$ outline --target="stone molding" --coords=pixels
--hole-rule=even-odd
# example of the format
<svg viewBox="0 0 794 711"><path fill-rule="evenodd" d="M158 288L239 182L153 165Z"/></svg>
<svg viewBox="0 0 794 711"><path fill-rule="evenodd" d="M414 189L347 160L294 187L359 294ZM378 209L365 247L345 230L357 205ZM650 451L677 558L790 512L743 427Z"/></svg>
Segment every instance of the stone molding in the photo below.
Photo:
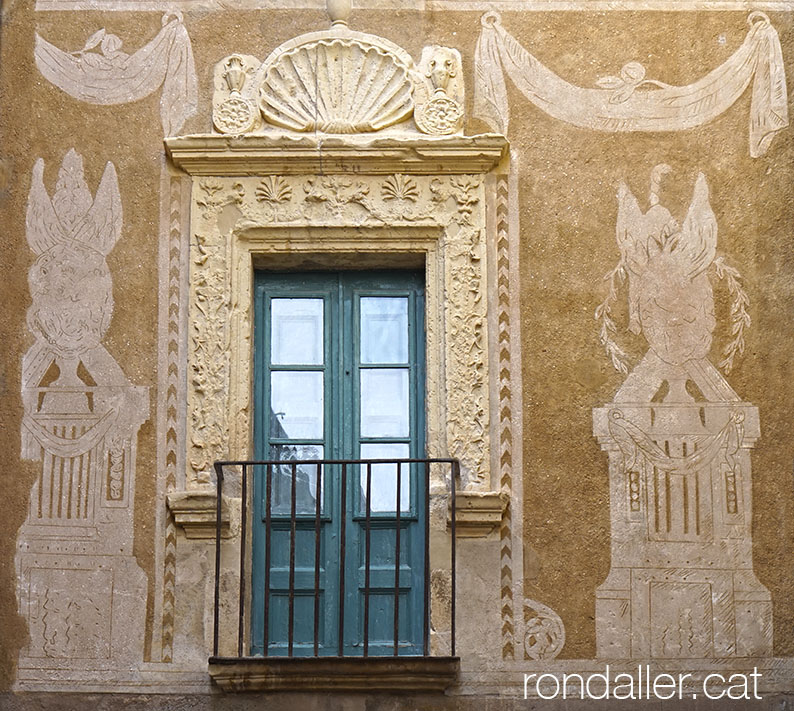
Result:
<svg viewBox="0 0 794 711"><path fill-rule="evenodd" d="M241 658L210 658L209 672L214 682L225 691L250 691L357 692L375 693L379 692L442 693L456 681L460 664L458 657L396 657L301 658Z"/></svg>
<svg viewBox="0 0 794 711"><path fill-rule="evenodd" d="M469 136L434 137L411 135L363 135L347 137L322 135L280 134L238 137L205 134L170 138L165 141L168 152L175 165L195 176L294 175L353 173L384 175L397 173L419 175L485 174L506 155L507 144L503 136L496 134Z"/></svg>
<svg viewBox="0 0 794 711"><path fill-rule="evenodd" d="M214 488L209 488L186 491L175 491L167 494L167 504L174 517L176 525L182 528L186 537L190 539L215 539L216 535L217 509L217 496ZM229 502L225 495L222 502L221 517L221 535L228 538L231 534L230 527Z"/></svg>
<svg viewBox="0 0 794 711"><path fill-rule="evenodd" d="M456 493L455 512L456 532L459 537L486 537L501 525L504 514L509 504L509 495L503 492L492 491L484 492L465 491ZM451 520L451 510L449 516Z"/></svg>
<svg viewBox="0 0 794 711"><path fill-rule="evenodd" d="M746 0L500 0L489 0L488 5L507 11L518 11L528 13L557 11L574 12L602 12L661 11L681 13L702 12L729 12L744 11L748 8ZM174 3L168 0L36 0L35 11L84 11L127 12L134 11L163 12L173 9ZM437 11L451 11L481 13L484 6L483 0L399 0L399 10ZM180 0L179 5L183 10L194 9L210 12L223 12L229 8L219 0ZM789 0L768 0L752 4L754 8L775 12L791 12L794 8L794 3ZM395 10L395 0L361 0L355 4L358 9ZM284 9L283 0L255 0L246 6L252 9ZM322 0L295 0L289 4L291 9L320 9L323 5Z"/></svg>

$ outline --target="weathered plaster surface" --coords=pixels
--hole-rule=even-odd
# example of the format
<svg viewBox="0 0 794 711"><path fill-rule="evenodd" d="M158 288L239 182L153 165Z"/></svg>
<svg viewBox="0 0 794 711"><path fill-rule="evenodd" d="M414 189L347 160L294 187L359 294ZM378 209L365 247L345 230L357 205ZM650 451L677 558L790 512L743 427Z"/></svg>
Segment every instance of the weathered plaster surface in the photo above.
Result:
<svg viewBox="0 0 794 711"><path fill-rule="evenodd" d="M728 377L732 389L759 412L761 434L752 452L752 520L748 520L753 572L772 598L773 649L766 661L785 682L794 652L794 568L790 404L794 395L789 360L794 271L789 240L794 231L792 200L794 145L790 127L779 131L762 156L750 158L747 121L753 110L749 88L712 121L678 131L605 133L559 121L527 100L508 75L505 90L510 112L511 162L484 186L483 200L493 200L493 252L488 258L497 287L488 304L491 363L498 363L499 412L509 408L512 430L491 422L491 482L516 496L499 533L481 545L489 562L498 555L501 569L493 584L504 604L490 619L498 628L504 672L483 673L500 660L484 660L479 675L465 679L477 693L495 694L510 687L529 663L524 630L554 631L555 619L531 603L548 606L564 622L565 644L557 659L593 660L597 653L596 592L613 565L608 458L592 436L592 409L612 402L624 379L605 357L593 313L609 292L602 277L616 265L617 186L624 180L645 212L649 169L664 162L675 172L661 187L660 202L681 222L687 214L699 171L706 175L722 253L740 270L752 325L745 332L745 352ZM183 487L188 469L185 437L187 318L188 191L178 171L163 168L162 90L116 105L89 104L71 96L37 72L34 59L36 33L64 51L79 51L98 28L119 38L130 55L159 35L163 8L114 2L108 15L81 11L96 3L57 13L35 11L30 3L5 5L0 80L4 95L14 98L3 108L0 204L8 234L6 255L0 268L6 305L0 318L4 363L1 444L7 457L3 481L8 513L0 520L0 624L3 630L0 688L9 688L16 678L18 653L29 644L27 624L17 613L14 544L29 509L29 496L41 464L20 459L22 356L35 343L24 318L31 301L26 276L35 259L23 235L34 160L45 158L44 184L53 189L61 159L72 146L84 157L86 179L93 193L109 160L115 165L124 212L123 235L106 259L113 282L114 314L102 343L132 384L150 387L150 419L138 433L133 553L148 579L145 662L127 685L164 684L167 668L186 672L171 687L201 683L184 670L199 666L206 641L177 636L194 622L174 620L174 595L202 593L207 549L179 537L164 505L165 491ZM745 3L497 3L504 25L522 46L571 85L589 88L632 61L644 65L647 77L686 87L729 59L748 34ZM319 1L309 9L220 10L217 5L186 6L183 19L196 67L198 113L184 120L181 134L212 131L213 66L233 52L262 61L274 46L325 24ZM437 1L391 9L354 9L353 25L389 38L417 59L430 44L455 48L461 53L469 134L491 128L471 116L476 44L481 32L482 3ZM789 3L761 3L780 39L783 65L793 77L794 19ZM64 698L9 696L1 700L12 708L57 708ZM620 341L633 366L648 349L643 335L621 334ZM730 293L715 288L716 319L730 318ZM627 302L621 298L612 316L621 329L629 325ZM177 544L193 564L178 577L174 567ZM348 701L374 708L398 708L396 699ZM727 340L721 331L707 357L717 364ZM754 708L786 708L770 698ZM334 708L335 699L303 701ZM172 705L205 703L186 696ZM180 652L189 665L168 664ZM212 698L206 708L231 704ZM530 709L533 702L511 702Z"/></svg>

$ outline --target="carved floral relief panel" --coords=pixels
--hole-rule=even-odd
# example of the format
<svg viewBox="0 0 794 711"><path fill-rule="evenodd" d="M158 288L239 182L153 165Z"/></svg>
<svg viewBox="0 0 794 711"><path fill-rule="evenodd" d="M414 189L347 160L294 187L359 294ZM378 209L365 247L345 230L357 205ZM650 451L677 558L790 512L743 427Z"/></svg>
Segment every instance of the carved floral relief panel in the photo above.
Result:
<svg viewBox="0 0 794 711"><path fill-rule="evenodd" d="M490 485L487 333L484 288L486 257L484 238L484 189L482 175L422 176L399 174L385 175L332 175L308 177L270 175L260 178L195 178L191 260L191 296L189 420L189 481L192 486L209 484L212 461L250 453L249 393L250 312L249 294L253 255L274 259L289 250L313 227L332 229L327 239L317 232L317 240L302 245L305 252L331 253L355 262L355 252L381 253L385 261L391 253L438 253L434 262L426 261L428 289L436 300L437 313L428 316L428 340L442 349L440 356L428 346L429 377L444 379L436 409L429 413L430 447L439 457L444 450L461 459L466 488L483 489ZM418 246L392 235L425 234ZM274 235L266 239L257 236L263 229Z"/></svg>

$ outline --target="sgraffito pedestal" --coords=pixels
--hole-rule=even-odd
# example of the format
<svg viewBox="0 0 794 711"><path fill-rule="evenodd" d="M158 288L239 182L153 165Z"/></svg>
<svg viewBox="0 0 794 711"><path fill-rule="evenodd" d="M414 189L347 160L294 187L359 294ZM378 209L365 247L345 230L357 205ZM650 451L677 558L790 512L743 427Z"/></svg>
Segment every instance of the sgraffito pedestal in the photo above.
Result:
<svg viewBox="0 0 794 711"><path fill-rule="evenodd" d="M610 339L615 330L609 314L618 285L628 278L630 330L644 335L651 348L626 379L610 404L594 409L594 434L609 457L611 540L611 571L597 591L596 612L597 657L601 658L656 659L757 657L772 655L772 606L769 592L754 576L752 561L752 501L751 450L760 435L758 408L742 400L708 358L716 323L710 272L730 284L733 340L726 346L721 367L728 371L743 348L742 333L749 320L738 274L716 255L717 222L710 207L705 176L699 174L689 212L681 225L659 203L657 192L661 177L671 169L663 165L653 169L649 211L643 214L625 184L620 187L617 237L623 258L613 273L613 292L596 314L603 321L602 340L618 368L624 363L622 350Z"/></svg>

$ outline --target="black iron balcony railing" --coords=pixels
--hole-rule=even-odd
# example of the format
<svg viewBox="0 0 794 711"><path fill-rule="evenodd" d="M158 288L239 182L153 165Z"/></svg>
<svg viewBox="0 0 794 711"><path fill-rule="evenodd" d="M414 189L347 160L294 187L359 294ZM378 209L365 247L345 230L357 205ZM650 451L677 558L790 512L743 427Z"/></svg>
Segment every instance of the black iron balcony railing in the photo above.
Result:
<svg viewBox="0 0 794 711"><path fill-rule="evenodd" d="M437 492L439 482L445 482L451 511L455 512L455 490L461 467L455 458L411 459L220 461L214 464L217 480L213 638L213 658L218 659L221 643L226 651L236 648L237 658L303 656L368 656L370 652L370 598L374 591L383 595L384 566L381 559L375 570L380 582L376 588L372 586L372 529L393 528L394 548L392 643L384 648L382 636L375 654L397 656L430 656L431 502L431 467L441 467L444 473L433 477ZM405 571L401 569L402 527L410 520L421 529L422 610L421 639L411 646L400 640L400 596L405 587ZM364 535L357 545L363 552L363 640L356 641L357 651L351 652L345 637L346 596L345 592L350 510L363 505L355 514L356 535ZM222 598L221 580L230 565L221 534L224 485L241 497L239 544L227 549L239 549L236 625L228 618L235 602ZM289 541L286 639L276 649L272 649L272 582L274 567L274 533L276 529ZM335 602L336 610L320 609L327 603L321 587L322 550L321 529L334 515L339 518L333 539L334 554L338 556L338 592L329 598ZM311 531L313 522L314 554L313 586L306 584L305 566L301 566L302 587L296 587L296 555L298 531ZM456 538L454 514L450 520L449 589L449 625L449 655L455 658ZM295 641L296 593L304 600L313 598L313 631L311 644ZM383 465L388 465L395 478L387 488L396 495L394 504L384 516L382 505L373 513L373 467L380 467L376 483L383 484ZM338 629L333 650L321 644L320 620L334 619ZM360 483L360 502L349 502L348 478L358 475ZM252 562L253 537L257 537L264 564L256 571ZM298 500L300 491L306 491L308 474L313 485L311 509ZM261 644L252 643L252 621L256 615L261 624ZM405 487L413 486L417 493L406 507ZM333 487L336 497L323 497L323 488ZM446 560L433 562L433 568L446 568ZM263 609L253 609L256 587L258 603ZM283 564L285 551L275 550ZM220 640L222 614L224 639ZM228 637L236 635L236 645ZM254 490L260 502L254 501Z"/></svg>

